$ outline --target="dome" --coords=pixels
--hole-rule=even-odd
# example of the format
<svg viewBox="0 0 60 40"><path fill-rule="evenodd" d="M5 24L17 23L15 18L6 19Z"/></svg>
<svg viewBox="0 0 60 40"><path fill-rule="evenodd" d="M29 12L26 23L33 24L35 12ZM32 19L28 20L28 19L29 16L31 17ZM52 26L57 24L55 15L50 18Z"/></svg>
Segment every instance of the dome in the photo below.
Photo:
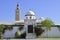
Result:
<svg viewBox="0 0 60 40"><path fill-rule="evenodd" d="M28 11L26 15L24 16L35 16L35 13L32 11Z"/></svg>
<svg viewBox="0 0 60 40"><path fill-rule="evenodd" d="M44 20L44 17L39 18L42 20Z"/></svg>
<svg viewBox="0 0 60 40"><path fill-rule="evenodd" d="M38 20L42 21L45 20L44 17L42 17Z"/></svg>

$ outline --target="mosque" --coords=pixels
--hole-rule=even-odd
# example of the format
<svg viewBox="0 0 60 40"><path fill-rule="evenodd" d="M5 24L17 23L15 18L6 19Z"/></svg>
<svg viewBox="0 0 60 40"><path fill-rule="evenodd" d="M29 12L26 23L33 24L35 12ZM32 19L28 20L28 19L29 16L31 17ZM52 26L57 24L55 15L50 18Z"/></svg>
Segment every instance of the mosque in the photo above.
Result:
<svg viewBox="0 0 60 40"><path fill-rule="evenodd" d="M0 24L9 25L15 26L13 25L17 26L21 27L20 26L24 27L24 30L21 31L23 31L22 34L25 30L26 32L26 38L35 38L36 37L34 29L35 25L36 26L42 25L41 24L40 25L41 21L46 20L42 17L38 20L37 20L34 12L30 10L25 14L25 16L24 20L20 20L20 12L19 5L17 4L15 12L15 22L11 23L13 22L1 23Z"/></svg>
<svg viewBox="0 0 60 40"><path fill-rule="evenodd" d="M15 25L16 26L17 25L25 27L24 28L24 32L25 30L27 35L26 38L30 38L33 37L34 38L36 36L34 31L34 27L37 25L40 25L40 22L44 20L44 18L42 17L38 20L36 19L35 14L33 11L29 10L25 15L25 16L24 20L20 20L20 12L19 5L17 4L15 12L15 22L11 23L13 22L0 23L0 24L9 25Z"/></svg>
<svg viewBox="0 0 60 40"><path fill-rule="evenodd" d="M17 4L16 10L15 21L16 21L15 24L18 25L24 25L24 29L25 29L27 35L26 38L32 38L36 37L34 30L34 28L36 25L40 25L40 22L44 20L44 18L42 17L38 20L36 19L35 14L33 11L29 10L25 15L25 17L23 21L21 20L20 19L20 14L19 5Z"/></svg>

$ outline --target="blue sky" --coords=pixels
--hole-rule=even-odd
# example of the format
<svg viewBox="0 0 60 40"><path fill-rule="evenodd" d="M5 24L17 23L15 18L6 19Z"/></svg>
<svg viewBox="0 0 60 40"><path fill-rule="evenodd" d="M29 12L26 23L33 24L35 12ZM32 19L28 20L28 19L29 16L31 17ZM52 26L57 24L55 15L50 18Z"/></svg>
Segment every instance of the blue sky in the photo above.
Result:
<svg viewBox="0 0 60 40"><path fill-rule="evenodd" d="M7 21L15 21L15 14L16 4L18 3L19 4L20 12L21 16L20 14L21 18L21 20L24 20L25 15L27 11L31 10L35 12L36 16L37 19L41 18L39 17L49 18L54 21L55 24L60 24L60 0L0 0L0 22Z"/></svg>

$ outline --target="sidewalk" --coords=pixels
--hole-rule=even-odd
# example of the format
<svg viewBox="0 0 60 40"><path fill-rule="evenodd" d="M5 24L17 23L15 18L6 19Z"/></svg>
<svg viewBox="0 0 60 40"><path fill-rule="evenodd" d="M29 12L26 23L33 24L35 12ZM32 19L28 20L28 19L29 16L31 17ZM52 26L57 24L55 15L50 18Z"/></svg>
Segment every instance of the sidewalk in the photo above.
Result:
<svg viewBox="0 0 60 40"><path fill-rule="evenodd" d="M60 40L60 38L39 38L37 39L0 39L1 40Z"/></svg>

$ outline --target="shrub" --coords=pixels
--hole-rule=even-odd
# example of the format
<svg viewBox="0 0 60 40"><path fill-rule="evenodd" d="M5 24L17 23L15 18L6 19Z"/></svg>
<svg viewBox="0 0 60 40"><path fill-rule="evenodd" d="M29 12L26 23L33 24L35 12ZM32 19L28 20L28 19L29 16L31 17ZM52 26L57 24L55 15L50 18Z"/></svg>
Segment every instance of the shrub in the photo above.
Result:
<svg viewBox="0 0 60 40"><path fill-rule="evenodd" d="M44 31L42 28L35 27L35 31L36 35L37 36L41 35Z"/></svg>
<svg viewBox="0 0 60 40"><path fill-rule="evenodd" d="M16 38L20 38L21 32L20 34L20 30L18 30L15 34L15 35Z"/></svg>
<svg viewBox="0 0 60 40"><path fill-rule="evenodd" d="M20 39L21 38L25 39L26 37L26 32L24 32L24 33L20 35Z"/></svg>

